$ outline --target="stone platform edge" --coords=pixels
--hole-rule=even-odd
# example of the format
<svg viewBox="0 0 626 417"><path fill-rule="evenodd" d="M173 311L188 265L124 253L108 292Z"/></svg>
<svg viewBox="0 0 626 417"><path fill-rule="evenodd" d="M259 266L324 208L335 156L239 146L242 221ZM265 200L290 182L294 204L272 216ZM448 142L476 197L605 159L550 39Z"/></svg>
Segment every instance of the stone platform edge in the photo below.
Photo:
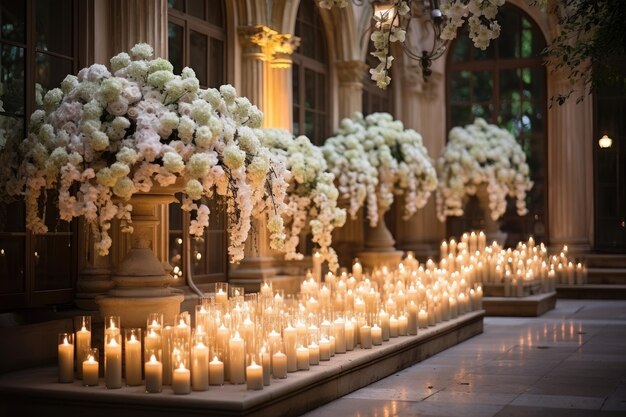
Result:
<svg viewBox="0 0 626 417"><path fill-rule="evenodd" d="M542 315L548 311L554 309L556 304L557 294L554 290L553 292L543 293L534 295L519 297L483 297L483 306L486 316L532 317L537 317Z"/></svg>
<svg viewBox="0 0 626 417"><path fill-rule="evenodd" d="M0 415L40 416L55 411L68 415L83 413L91 417L108 416L121 417L210 415L215 416L297 416L408 367L483 332L485 310L479 310L419 331L417 336L398 337L367 350L358 349L342 354L335 355L331 360L312 367L310 371L290 373L286 379L278 380L272 379L271 384L260 391L247 391L245 385L226 385L222 387L211 387L208 391L192 393L184 396L174 395L168 386L159 394L146 394L142 386L109 390L105 388L102 378L98 387L83 387L80 380L70 384L56 383L56 367L35 368L0 375Z"/></svg>

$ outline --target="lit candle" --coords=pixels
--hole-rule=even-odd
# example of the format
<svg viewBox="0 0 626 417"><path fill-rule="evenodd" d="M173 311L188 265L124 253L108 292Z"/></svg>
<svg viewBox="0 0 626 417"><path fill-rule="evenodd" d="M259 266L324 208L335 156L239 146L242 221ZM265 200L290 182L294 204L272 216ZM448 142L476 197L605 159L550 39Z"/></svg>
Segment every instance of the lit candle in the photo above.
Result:
<svg viewBox="0 0 626 417"><path fill-rule="evenodd" d="M309 365L318 365L320 360L320 353L319 346L314 342L312 342L312 343L308 345L309 355Z"/></svg>
<svg viewBox="0 0 626 417"><path fill-rule="evenodd" d="M82 366L83 384L86 386L94 386L98 385L99 379L98 375L99 371L99 364L97 360L93 354L88 354L87 359L82 362Z"/></svg>
<svg viewBox="0 0 626 417"><path fill-rule="evenodd" d="M172 327L168 325L163 328L161 337L162 345L163 379L163 384L167 385L171 384L172 378L172 364L171 360L172 346Z"/></svg>
<svg viewBox="0 0 626 417"><path fill-rule="evenodd" d="M162 388L162 384L163 366L161 362L157 360L156 355L152 354L149 361L145 362L144 370L145 374L145 382L146 392L151 393L157 393L161 392Z"/></svg>
<svg viewBox="0 0 626 417"><path fill-rule="evenodd" d="M361 263L356 259L352 267L352 275L358 280L360 280L362 277L362 273L363 271Z"/></svg>
<svg viewBox="0 0 626 417"><path fill-rule="evenodd" d="M372 344L377 346L382 344L383 339L382 338L382 331L381 327L378 326L378 324L374 324L371 329L371 334Z"/></svg>
<svg viewBox="0 0 626 417"><path fill-rule="evenodd" d="M289 324L283 331L284 340L285 348L285 352L287 359L287 372L294 372L298 370L296 349L297 333L296 329Z"/></svg>
<svg viewBox="0 0 626 417"><path fill-rule="evenodd" d="M248 390L263 390L263 370L262 366L256 364L253 359L251 363L246 369L246 381Z"/></svg>
<svg viewBox="0 0 626 417"><path fill-rule="evenodd" d="M313 267L313 275L317 283L321 281L322 273L322 261L323 263L322 257L319 251L316 250L313 255L312 257Z"/></svg>
<svg viewBox="0 0 626 417"><path fill-rule="evenodd" d="M448 255L448 246L446 241L443 241L440 247L440 258L441 260L445 259Z"/></svg>
<svg viewBox="0 0 626 417"><path fill-rule="evenodd" d="M365 325L361 326L359 330L360 342L361 348L364 349L371 349L372 347L372 339L371 328L369 325L365 324Z"/></svg>
<svg viewBox="0 0 626 417"><path fill-rule="evenodd" d="M346 353L346 330L345 321L341 318L336 318L333 323L333 332L335 339L335 352L341 354Z"/></svg>
<svg viewBox="0 0 626 417"><path fill-rule="evenodd" d="M190 371L185 367L184 363L181 362L178 367L178 368L173 371L172 380L172 387L174 394L180 395L185 394L190 394L191 390Z"/></svg>
<svg viewBox="0 0 626 417"><path fill-rule="evenodd" d="M126 339L125 344L125 366L126 384L129 386L134 386L141 385L142 381L141 362L141 341L136 338L135 334L131 334L129 339Z"/></svg>
<svg viewBox="0 0 626 417"><path fill-rule="evenodd" d="M428 327L428 315L427 311L422 308L419 312L418 315L418 322L419 328L424 329Z"/></svg>
<svg viewBox="0 0 626 417"><path fill-rule="evenodd" d="M335 337L331 335L329 338L330 346L330 353L331 357L335 356L335 345L336 345L335 341Z"/></svg>
<svg viewBox="0 0 626 417"><path fill-rule="evenodd" d="M330 341L326 337L322 337L319 342L319 356L321 361L326 361L330 360ZM344 348L344 352L345 354L345 350Z"/></svg>
<svg viewBox="0 0 626 417"><path fill-rule="evenodd" d="M226 292L221 288L215 293L215 303L219 305L227 305L228 303L228 296Z"/></svg>
<svg viewBox="0 0 626 417"><path fill-rule="evenodd" d="M347 320L345 323L345 335L346 351L350 351L354 349L355 333L355 329L354 325L351 320Z"/></svg>
<svg viewBox="0 0 626 417"><path fill-rule="evenodd" d="M401 336L406 336L407 334L408 319L407 319L406 315L402 314L401 314L398 319L398 335Z"/></svg>
<svg viewBox="0 0 626 417"><path fill-rule="evenodd" d="M382 340L384 341L388 341L390 337L390 320L389 315L386 311L382 310L379 313L379 317L381 325L382 336Z"/></svg>
<svg viewBox="0 0 626 417"><path fill-rule="evenodd" d="M271 356L264 346L261 350L260 355L263 372L263 386L269 386L271 381Z"/></svg>
<svg viewBox="0 0 626 417"><path fill-rule="evenodd" d="M278 379L287 378L287 356L279 350L273 354L272 359L272 376Z"/></svg>
<svg viewBox="0 0 626 417"><path fill-rule="evenodd" d="M210 385L223 385L224 381L224 364L219 360L217 356L214 356L213 360L209 364L209 379Z"/></svg>
<svg viewBox="0 0 626 417"><path fill-rule="evenodd" d="M229 341L229 368L230 372L229 375L231 384L243 384L245 381L245 371L244 340L240 336L238 332L235 332L235 335Z"/></svg>
<svg viewBox="0 0 626 417"><path fill-rule="evenodd" d="M202 341L198 341L192 349L191 354L191 367L192 387L194 391L203 391L209 389L209 371L208 367L209 361L209 349Z"/></svg>
<svg viewBox="0 0 626 417"><path fill-rule="evenodd" d="M412 335L416 335L418 327L418 307L412 299L408 304L407 327L407 334Z"/></svg>
<svg viewBox="0 0 626 417"><path fill-rule="evenodd" d="M161 337L159 333L160 330L156 328L150 328L145 336L144 341L144 351L146 352L146 356L151 352L162 349L162 344Z"/></svg>
<svg viewBox="0 0 626 417"><path fill-rule="evenodd" d="M64 383L74 382L74 346L72 342L72 335L65 333L59 335L60 341L58 345L58 381Z"/></svg>
<svg viewBox="0 0 626 417"><path fill-rule="evenodd" d="M480 231L478 235L478 250L482 252L484 252L486 248L486 236L484 232L482 231ZM529 241L529 243L532 242L532 236Z"/></svg>
<svg viewBox="0 0 626 417"><path fill-rule="evenodd" d="M80 323L81 327L75 334L76 352L76 358L78 364L82 363L88 356L88 352L91 347L91 333L89 324L90 316L81 316L82 322ZM82 370L81 366L77 366L77 376L79 379L82 378Z"/></svg>
<svg viewBox="0 0 626 417"><path fill-rule="evenodd" d="M309 352L308 348L301 346L299 347L298 347L296 351L297 357L297 366L298 370L309 370Z"/></svg>
<svg viewBox="0 0 626 417"><path fill-rule="evenodd" d="M398 321L395 316L393 314L389 320L390 328L390 336L391 338L398 337L398 325L399 327Z"/></svg>
<svg viewBox="0 0 626 417"><path fill-rule="evenodd" d="M117 337L111 337L109 342L106 346L105 353L105 384L108 389L121 388L122 384L122 348L120 343L117 342Z"/></svg>

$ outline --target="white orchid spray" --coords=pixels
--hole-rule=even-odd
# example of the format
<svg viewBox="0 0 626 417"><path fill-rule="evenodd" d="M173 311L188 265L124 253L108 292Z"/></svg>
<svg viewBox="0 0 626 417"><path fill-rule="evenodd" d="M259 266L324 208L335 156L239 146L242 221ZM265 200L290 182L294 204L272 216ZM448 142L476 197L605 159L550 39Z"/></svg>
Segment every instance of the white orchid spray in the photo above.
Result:
<svg viewBox="0 0 626 417"><path fill-rule="evenodd" d="M401 121L395 120L389 113L374 113L365 117L359 111L351 117L342 120L340 129L336 135L328 139L322 149L330 169L336 175L340 194L350 202L348 211L354 218L367 199L367 217L372 228L378 223L379 211L384 212L390 208L396 195L404 195L404 218L408 219L419 209L423 207L437 186L437 177L435 167L424 146L421 135L412 129L405 129Z"/></svg>
<svg viewBox="0 0 626 417"><path fill-rule="evenodd" d="M68 221L75 217L84 217L97 237L97 249L100 255L106 255L111 245L109 231L113 217L121 218L123 231L132 232L132 208L128 201L135 193L150 191L155 184L166 188L176 183L182 184L182 209L196 213L190 225L190 233L201 237L210 220L207 199L221 197L225 200L228 214L229 254L232 263L243 259L243 247L251 226L251 216L272 197L272 165L269 151L261 145L254 131L261 124L263 113L229 85L201 90L193 69L184 68L181 75L174 74L172 64L163 58L152 59L153 48L146 44L137 44L127 53L123 52L111 58L110 69L98 63L66 77L60 87L48 91L43 98L43 109L35 111L30 118L28 137L20 145L22 162L13 181L15 187L26 199L27 227L36 234L48 231L41 215L40 206L48 188L58 190L58 204L61 219ZM269 216L273 247L279 247L285 242L279 205Z"/></svg>
<svg viewBox="0 0 626 417"><path fill-rule="evenodd" d="M447 216L463 216L463 208L467 195L476 195L477 187L483 184L488 188L490 217L496 221L505 213L507 205L507 197L515 197L517 213L521 216L527 214L526 195L533 185L529 175L529 169L524 151L513 135L506 130L487 122L481 118L476 118L474 123L463 127L455 127L450 131L448 141L437 164L440 182L437 192L437 213L439 220L444 221Z"/></svg>
<svg viewBox="0 0 626 417"><path fill-rule="evenodd" d="M286 195L285 202L288 208L282 212L289 235L285 244L285 259L292 260L298 260L303 258L303 254L298 252L298 247L302 231L310 230L312 235L312 241L319 246L319 253L324 261L328 262L330 271L336 271L339 265L336 253L332 247L332 231L336 228L344 225L346 218L345 210L336 206L339 192L334 184L334 175L327 171L327 165L322 154L321 149L312 144L306 136L294 137L290 132L280 129L262 129L259 134L262 144L270 149L271 153L285 164L291 175Z"/></svg>

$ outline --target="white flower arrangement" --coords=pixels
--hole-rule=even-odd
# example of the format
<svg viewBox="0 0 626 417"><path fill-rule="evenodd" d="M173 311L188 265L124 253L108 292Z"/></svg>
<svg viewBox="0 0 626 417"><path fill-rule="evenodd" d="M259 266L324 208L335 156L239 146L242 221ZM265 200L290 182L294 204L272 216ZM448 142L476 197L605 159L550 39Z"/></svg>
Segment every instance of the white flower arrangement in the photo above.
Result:
<svg viewBox="0 0 626 417"><path fill-rule="evenodd" d="M327 140L323 147L323 152L330 169L336 176L341 196L350 200L348 212L354 217L367 198L367 217L372 228L378 223L379 210L383 212L390 208L394 200L394 195L404 195L404 219L410 218L417 210L425 205L430 195L437 188L437 178L436 171L419 134L414 129L405 129L401 121L393 120L393 116L387 113L374 113L365 117L359 111L350 118L343 119L338 134Z"/></svg>
<svg viewBox="0 0 626 417"><path fill-rule="evenodd" d="M445 40L451 40L456 37L458 29L467 21L469 26L469 35L473 42L474 46L483 50L487 48L491 40L496 39L500 33L500 27L495 18L499 7L503 5L506 0L441 0L440 9L444 21L440 37ZM386 88L391 80L389 73L393 60L390 44L394 42L405 43L409 23L414 15L412 8L424 6L413 0L393 0L385 4L390 7L379 13L374 13L373 17L374 23L370 38L374 45L375 51L370 53L380 60L378 65L370 70L371 78L379 88ZM320 7L329 9L333 7L346 7L349 2L345 0L319 0Z"/></svg>
<svg viewBox="0 0 626 417"><path fill-rule="evenodd" d="M215 196L225 197L229 219L229 255L232 263L243 259L243 248L250 229L253 212L264 206L272 191L266 187L280 188L268 183L272 172L269 151L260 144L253 129L259 127L263 116L261 111L244 97L238 97L234 88L228 84L216 89L201 89L192 68L184 68L181 75L174 75L172 63L160 58L152 59L152 46L137 43L128 54L123 52L112 58L110 71L104 65L96 64L64 79L59 88L48 91L43 98L43 110L37 110L31 115L28 136L20 146L22 161L13 181L16 189L26 198L27 227L36 234L48 231L40 213L40 201L46 189L57 189L59 193L58 205L61 219L68 221L75 217L84 217L97 237L97 250L100 255L106 255L111 245L109 231L113 217L121 219L123 232L132 232L130 197L139 192L149 192L155 183L164 188L178 183L183 185L182 209L196 213L190 225L190 232L199 238L208 224L209 210L204 201ZM273 247L279 247L284 241L281 213L278 205L275 212L268 214Z"/></svg>
<svg viewBox="0 0 626 417"><path fill-rule="evenodd" d="M322 260L328 262L330 270L334 272L339 268L337 254L331 246L332 240L332 231L337 227L342 227L346 219L346 211L336 205L339 192L334 184L334 175L329 173L321 149L312 144L306 136L300 136L296 138L288 131L280 129L262 129L259 134L262 144L268 147L273 154L284 162L291 175L285 201L287 208L283 214L289 234L285 244L285 260L300 260L304 256L297 249L302 231L310 228L313 242L319 245L319 252Z"/></svg>
<svg viewBox="0 0 626 417"><path fill-rule="evenodd" d="M476 118L474 123L464 127L454 127L449 134L449 139L437 164L440 182L437 192L437 214L440 221L444 221L447 216L463 216L463 207L466 195L475 195L479 185L485 184L488 192L490 215L493 220L500 218L506 210L507 204L506 196L515 197L517 213L521 216L527 214L526 195L533 185L529 175L529 169L524 151L510 132L492 124L488 124L483 118Z"/></svg>

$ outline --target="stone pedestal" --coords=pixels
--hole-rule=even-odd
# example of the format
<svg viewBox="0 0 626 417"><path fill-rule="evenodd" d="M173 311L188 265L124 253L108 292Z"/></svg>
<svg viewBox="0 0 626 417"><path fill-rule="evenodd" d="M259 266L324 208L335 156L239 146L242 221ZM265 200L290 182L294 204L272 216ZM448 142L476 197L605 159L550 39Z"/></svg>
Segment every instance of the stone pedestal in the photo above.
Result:
<svg viewBox="0 0 626 417"><path fill-rule="evenodd" d="M385 265L392 267L396 265L402 260L403 252L395 250L395 241L386 225L384 215L385 211L379 210L379 217L377 225L374 227L367 226L365 230L365 250L357 255L366 268L373 268Z"/></svg>
<svg viewBox="0 0 626 417"><path fill-rule="evenodd" d="M133 207L132 213L134 233L128 236L130 240L130 247L121 263L117 267L112 277L114 288L108 291L106 295L97 297L96 301L100 308L102 316L115 315L120 316L123 327L143 327L148 313L157 312L163 313L167 319L171 319L175 314L179 313L180 305L184 298L180 290L168 288L174 281L173 277L169 274L165 262L158 259L155 253L160 231L159 225L160 211L168 204L174 201L174 193L181 190L175 186L164 188L156 186L148 193L139 193L134 195L129 202Z"/></svg>
<svg viewBox="0 0 626 417"><path fill-rule="evenodd" d="M500 246L504 246L507 237L507 233L502 232L500 228L500 220L493 220L489 206L489 195L487 191L487 184L482 184L477 187L476 195L483 213L483 218L482 223L488 244L494 241L498 243Z"/></svg>

